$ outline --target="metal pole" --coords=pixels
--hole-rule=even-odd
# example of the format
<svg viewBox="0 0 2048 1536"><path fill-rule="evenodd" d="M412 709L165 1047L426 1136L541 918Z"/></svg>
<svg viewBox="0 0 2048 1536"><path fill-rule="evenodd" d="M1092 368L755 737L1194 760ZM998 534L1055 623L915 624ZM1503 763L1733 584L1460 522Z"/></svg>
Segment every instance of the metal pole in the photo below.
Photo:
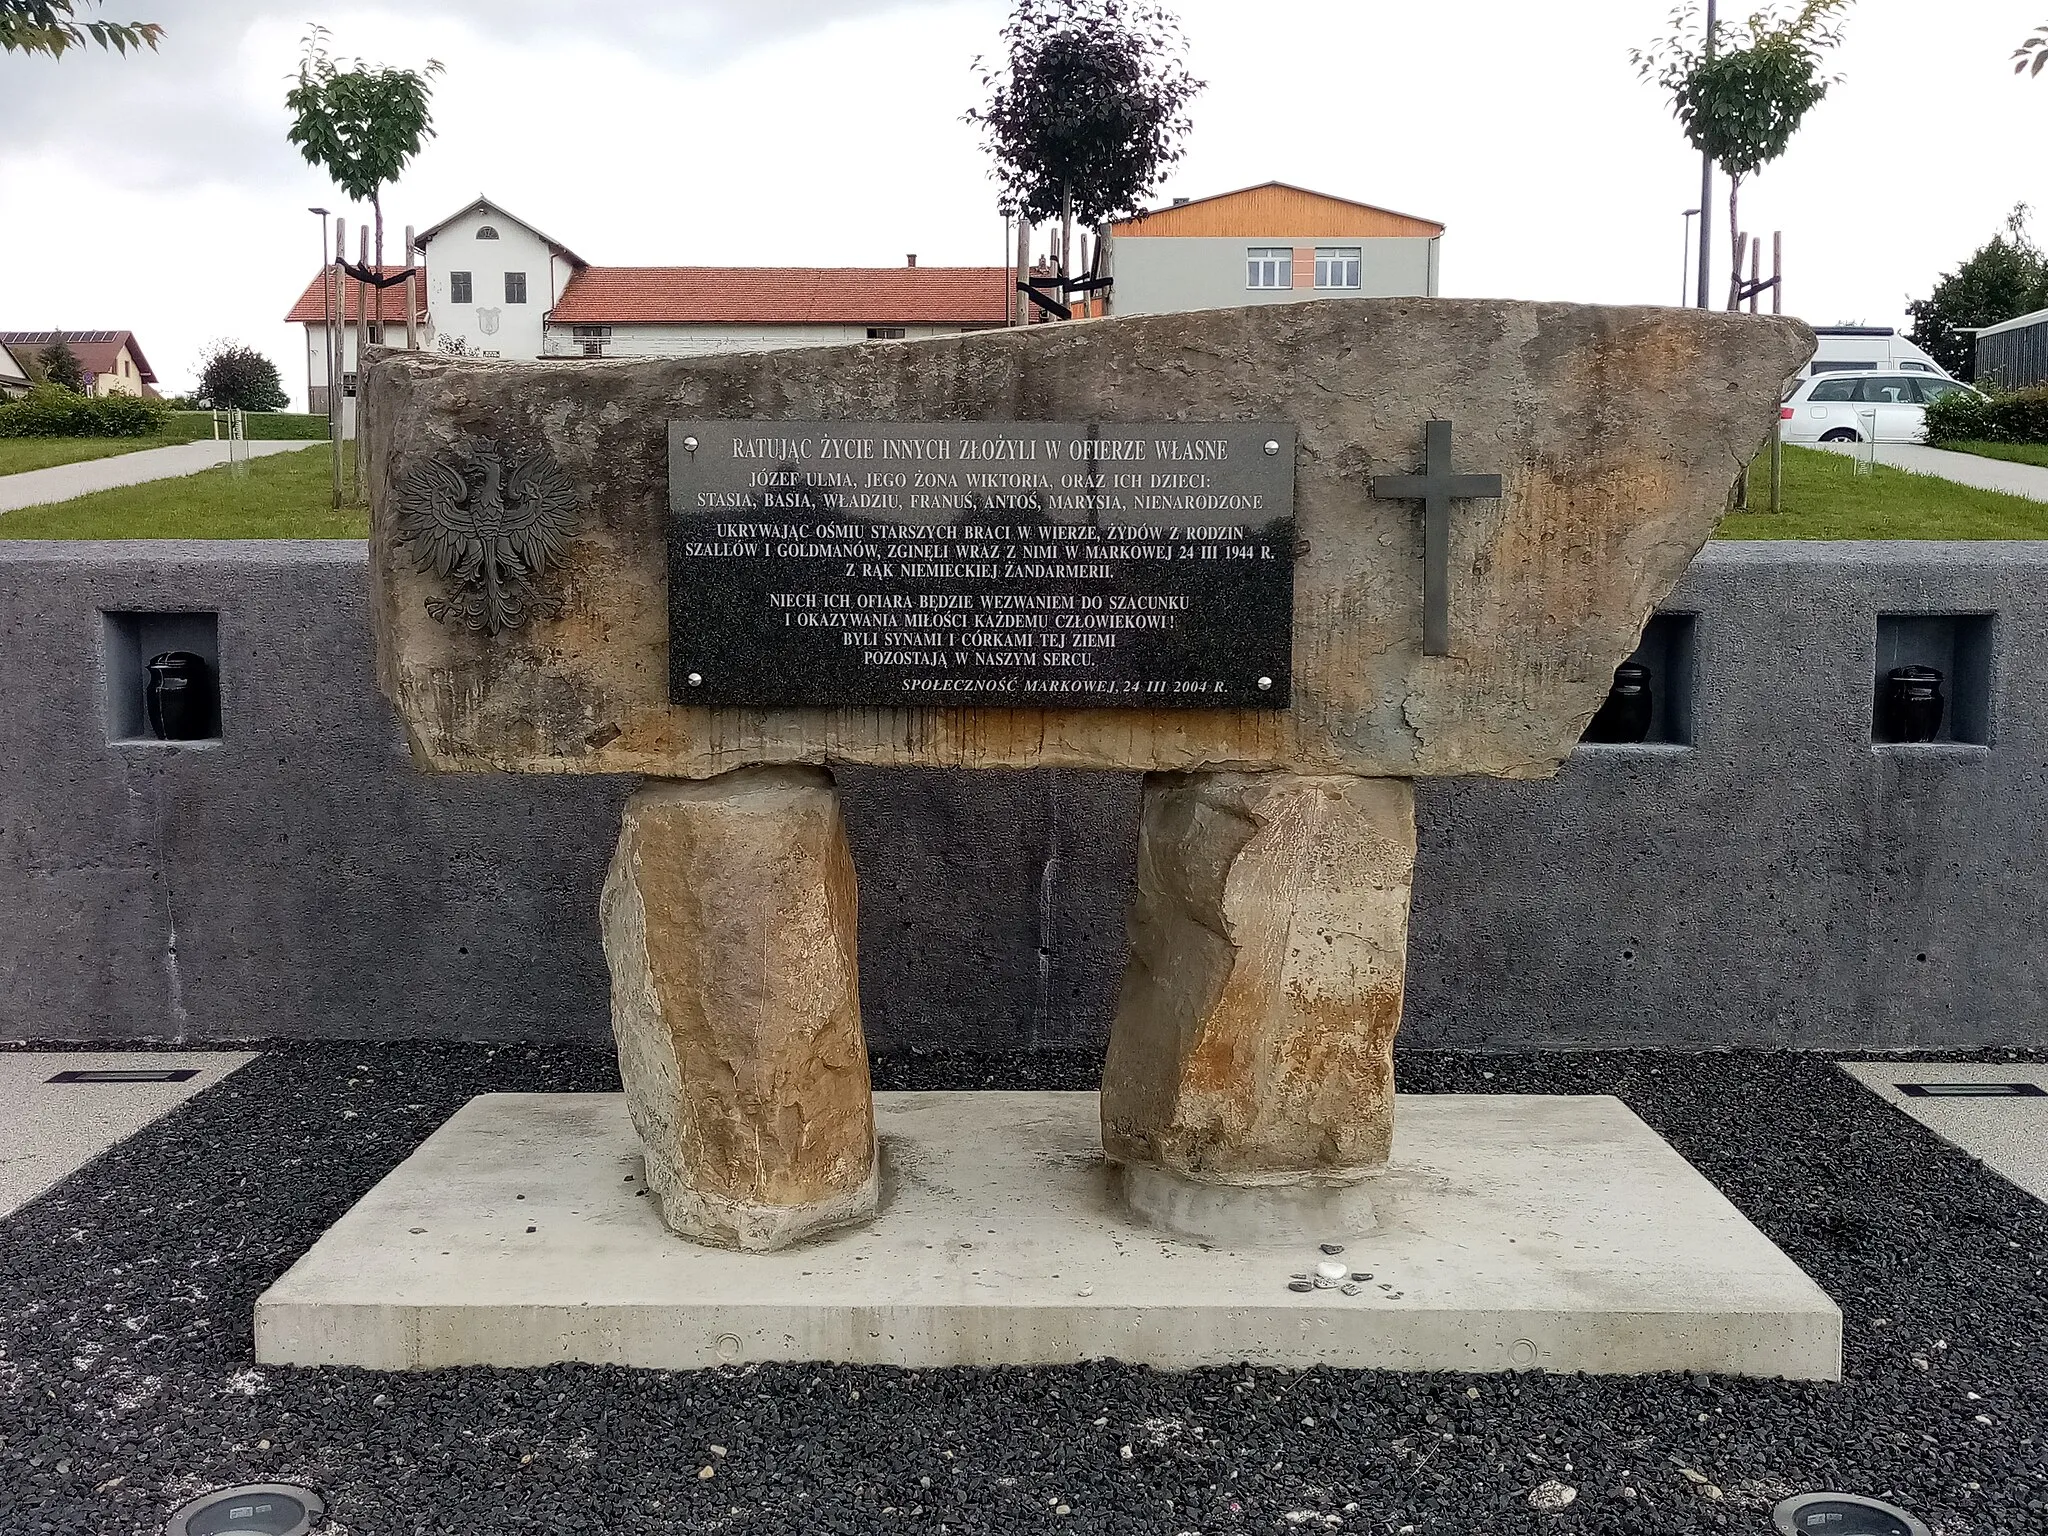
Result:
<svg viewBox="0 0 2048 1536"><path fill-rule="evenodd" d="M1709 272L1711 256L1713 179L1712 156L1702 153L1697 306L1703 310L1709 308ZM1709 62L1714 58L1717 26L1717 0L1706 0L1706 32L1703 57Z"/></svg>
<svg viewBox="0 0 2048 1536"><path fill-rule="evenodd" d="M331 453L332 504L337 509L343 506L342 419L340 409L341 381L339 358L342 348L341 316L343 297L339 264L346 252L346 221L338 217L335 221L335 242L333 259L325 264L325 287L328 304L328 353L327 396Z"/></svg>
<svg viewBox="0 0 2048 1536"><path fill-rule="evenodd" d="M1699 209L1691 209L1684 212L1684 232L1682 244L1682 270L1680 307L1688 307L1691 297L1692 219L1698 215Z"/></svg>

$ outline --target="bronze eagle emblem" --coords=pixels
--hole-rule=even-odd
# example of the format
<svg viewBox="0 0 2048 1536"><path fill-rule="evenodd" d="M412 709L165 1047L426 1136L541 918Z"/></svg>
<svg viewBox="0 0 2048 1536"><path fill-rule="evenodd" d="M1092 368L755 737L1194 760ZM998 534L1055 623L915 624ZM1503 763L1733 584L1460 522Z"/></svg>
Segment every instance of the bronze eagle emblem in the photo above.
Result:
<svg viewBox="0 0 2048 1536"><path fill-rule="evenodd" d="M563 471L544 448L535 445L508 449L492 440L471 443L466 459L427 459L411 469L401 485L396 518L396 541L414 546L418 568L454 582L449 597L428 599L426 609L435 620L454 627L493 635L560 612L562 598L534 590L533 581L561 560L577 522L577 496Z"/></svg>

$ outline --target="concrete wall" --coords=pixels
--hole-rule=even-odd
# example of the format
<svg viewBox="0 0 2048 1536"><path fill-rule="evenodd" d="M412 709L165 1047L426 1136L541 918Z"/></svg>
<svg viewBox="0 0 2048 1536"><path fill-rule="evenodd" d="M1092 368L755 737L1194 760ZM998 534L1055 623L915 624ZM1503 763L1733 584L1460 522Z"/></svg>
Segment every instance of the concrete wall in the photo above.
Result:
<svg viewBox="0 0 2048 1536"><path fill-rule="evenodd" d="M1715 545L1666 608L1692 618L1689 640L1657 651L1690 690L1691 745L1583 749L1551 784L1445 781L1424 784L1404 1042L1429 1046L2046 1043L2048 704L2048 544ZM0 1037L54 1039L603 1035L607 989L593 910L626 784L611 780L426 777L413 770L371 676L361 544L49 544L0 542L0 673L13 695L0 717ZM1099 1045L1114 1004L1139 796L1136 775L845 771L841 778L862 886L863 1008L876 1045ZM1961 651L1983 697L1955 717L1986 741L1874 747L1870 724L1880 615L1971 615ZM151 649L212 641L223 676L222 739L195 747L131 742L107 689ZM1938 625L1886 625L1888 659L1941 639ZM128 614L217 613L213 626L158 627Z"/></svg>
<svg viewBox="0 0 2048 1536"><path fill-rule="evenodd" d="M1311 298L1433 296L1436 291L1438 238L1246 238L1126 236L1112 240L1110 270L1116 280L1111 300L1118 315L1151 314L1268 303L1289 303ZM1253 247L1358 247L1361 252L1361 287L1354 289L1254 289L1247 287L1247 253Z"/></svg>

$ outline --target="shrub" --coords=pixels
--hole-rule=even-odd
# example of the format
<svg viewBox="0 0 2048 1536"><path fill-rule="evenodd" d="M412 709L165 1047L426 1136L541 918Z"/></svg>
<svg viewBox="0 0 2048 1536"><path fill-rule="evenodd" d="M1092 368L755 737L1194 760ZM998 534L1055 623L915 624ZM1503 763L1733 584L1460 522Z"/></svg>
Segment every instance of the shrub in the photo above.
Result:
<svg viewBox="0 0 2048 1536"><path fill-rule="evenodd" d="M120 394L96 398L77 394L52 383L35 386L24 398L0 405L0 437L141 437L162 433L168 414L161 402Z"/></svg>
<svg viewBox="0 0 2048 1536"><path fill-rule="evenodd" d="M1925 433L1928 443L1971 441L2018 444L2048 444L2048 385L2006 393L1994 392L1980 398L1963 391L1955 391L1927 407Z"/></svg>

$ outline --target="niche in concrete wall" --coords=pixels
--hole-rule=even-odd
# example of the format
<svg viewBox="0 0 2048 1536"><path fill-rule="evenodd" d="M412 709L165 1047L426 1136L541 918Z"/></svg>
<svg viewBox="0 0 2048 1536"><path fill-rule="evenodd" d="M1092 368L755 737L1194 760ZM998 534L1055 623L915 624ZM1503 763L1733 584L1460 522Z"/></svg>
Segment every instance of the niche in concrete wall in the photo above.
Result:
<svg viewBox="0 0 2048 1536"><path fill-rule="evenodd" d="M1648 729L1640 742L1621 745L1588 740L1584 749L1606 751L1651 748L1690 748L1694 739L1695 636L1696 615L1687 613L1658 613L1650 619L1637 650L1627 659L1646 668L1650 676L1651 704Z"/></svg>
<svg viewBox="0 0 2048 1536"><path fill-rule="evenodd" d="M1993 614L1891 614L1878 616L1872 700L1872 741L1882 746L1906 741L1888 728L1886 701L1889 674L1898 667L1930 667L1940 672L1944 707L1934 742L1987 747L1991 741L1991 688L1995 625Z"/></svg>
<svg viewBox="0 0 2048 1536"><path fill-rule="evenodd" d="M108 743L197 747L221 740L219 653L217 615L212 612L163 612L107 611L101 614L104 688L103 714ZM163 741L153 731L148 714L149 661L175 651L196 655L205 662L204 704L197 711L186 739Z"/></svg>

